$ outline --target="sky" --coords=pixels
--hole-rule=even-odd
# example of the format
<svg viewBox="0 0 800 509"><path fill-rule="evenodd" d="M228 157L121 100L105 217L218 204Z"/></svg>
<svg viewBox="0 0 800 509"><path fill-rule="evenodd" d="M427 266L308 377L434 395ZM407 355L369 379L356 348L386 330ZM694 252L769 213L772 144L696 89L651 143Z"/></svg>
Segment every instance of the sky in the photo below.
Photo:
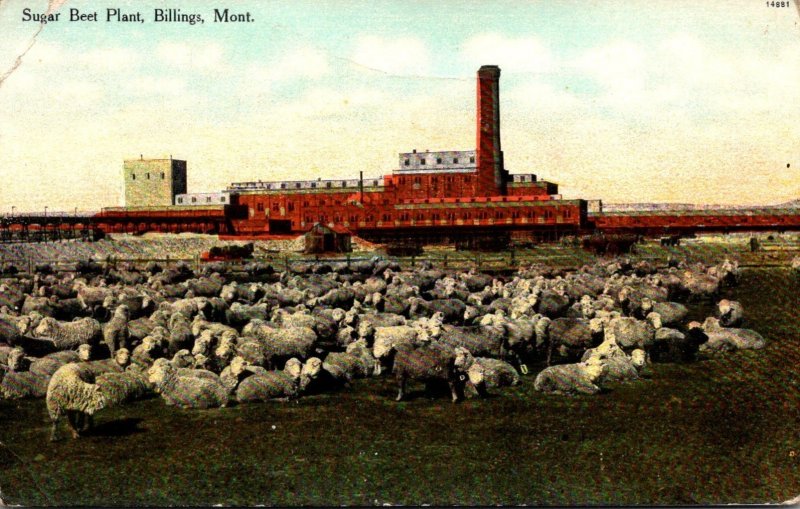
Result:
<svg viewBox="0 0 800 509"><path fill-rule="evenodd" d="M29 210L92 210L122 204L123 159L170 157L187 160L189 192L218 191L234 181L331 178L386 175L398 166L398 153L413 150L466 150L475 148L475 74L480 65L499 64L502 144L507 169L559 183L565 198L602 199L605 203L650 202L737 204L776 204L800 198L800 9L794 4L774 8L765 0L493 1L307 1L153 2L46 0L0 0L0 213ZM154 8L202 15L204 23L153 23ZM213 23L214 7L252 15L250 23ZM106 8L141 14L145 23L106 22ZM45 24L22 20L24 8L43 14L51 6L61 19ZM98 14L98 22L69 22L70 9Z"/></svg>

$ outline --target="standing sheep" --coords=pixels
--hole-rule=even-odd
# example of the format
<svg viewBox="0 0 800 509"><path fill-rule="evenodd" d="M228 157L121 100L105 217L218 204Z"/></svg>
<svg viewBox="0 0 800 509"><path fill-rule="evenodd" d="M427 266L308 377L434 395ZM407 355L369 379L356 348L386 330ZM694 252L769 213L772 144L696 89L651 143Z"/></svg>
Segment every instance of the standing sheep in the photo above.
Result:
<svg viewBox="0 0 800 509"><path fill-rule="evenodd" d="M128 324L130 316L129 310L126 305L120 305L115 310L112 318L103 328L103 337L111 355L113 357L117 349L122 348L128 348L129 338Z"/></svg>
<svg viewBox="0 0 800 509"><path fill-rule="evenodd" d="M457 402L463 395L464 380L466 379L466 374L456 368L456 353L451 349L434 344L424 345L416 349L408 344L398 345L393 370L398 386L398 394L396 400L401 401L405 395L406 384L409 379L424 382L428 391L434 383L447 383L450 389L453 403Z"/></svg>
<svg viewBox="0 0 800 509"><path fill-rule="evenodd" d="M35 331L35 335L40 338L47 338L52 340L57 348L62 350L76 347L83 344L94 345L98 344L103 335L103 331L99 322L92 318L84 318L78 319L72 322L61 322L49 317L44 317Z"/></svg>

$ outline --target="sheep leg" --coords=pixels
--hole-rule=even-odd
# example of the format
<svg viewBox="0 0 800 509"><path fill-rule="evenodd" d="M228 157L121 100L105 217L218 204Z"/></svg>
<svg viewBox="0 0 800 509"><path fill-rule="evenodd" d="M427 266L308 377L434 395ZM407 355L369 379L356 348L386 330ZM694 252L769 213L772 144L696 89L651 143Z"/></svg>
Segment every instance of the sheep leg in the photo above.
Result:
<svg viewBox="0 0 800 509"><path fill-rule="evenodd" d="M404 395L405 389L406 380L405 377L400 377L399 382L399 387L398 394L396 398L396 401L401 401Z"/></svg>
<svg viewBox="0 0 800 509"><path fill-rule="evenodd" d="M80 417L78 413L72 411L68 411L67 418L67 423L72 435L73 439L79 438L80 434L78 427L80 424Z"/></svg>
<svg viewBox="0 0 800 509"><path fill-rule="evenodd" d="M452 402L454 403L458 402L459 398L459 392L457 386L456 381L451 379L452 380L448 380L448 384L450 388L452 397Z"/></svg>
<svg viewBox="0 0 800 509"><path fill-rule="evenodd" d="M51 428L50 441L52 442L56 441L57 429L58 422L60 418L61 417L55 417L57 418L53 419Z"/></svg>

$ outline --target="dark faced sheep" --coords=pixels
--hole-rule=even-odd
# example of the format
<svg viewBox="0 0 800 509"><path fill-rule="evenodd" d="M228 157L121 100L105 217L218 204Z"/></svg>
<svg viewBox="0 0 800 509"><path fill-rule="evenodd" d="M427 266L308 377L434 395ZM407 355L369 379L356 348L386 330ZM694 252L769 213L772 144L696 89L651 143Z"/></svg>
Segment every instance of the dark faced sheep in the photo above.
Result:
<svg viewBox="0 0 800 509"><path fill-rule="evenodd" d="M411 380L425 383L426 390L430 390L433 384L447 384L450 390L452 399L454 403L463 397L463 390L466 373L456 369L456 355L455 350L435 344L430 344L415 348L411 345L399 345L395 356L393 372L398 385L398 394L396 400L401 401L405 395L407 381Z"/></svg>

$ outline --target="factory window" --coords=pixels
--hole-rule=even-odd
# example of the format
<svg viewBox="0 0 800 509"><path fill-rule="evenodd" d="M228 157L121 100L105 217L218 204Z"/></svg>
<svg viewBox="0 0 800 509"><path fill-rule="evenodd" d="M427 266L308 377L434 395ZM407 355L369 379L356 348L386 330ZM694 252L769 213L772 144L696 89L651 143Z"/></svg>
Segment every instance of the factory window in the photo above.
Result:
<svg viewBox="0 0 800 509"><path fill-rule="evenodd" d="M178 203L183 203L183 198L178 198Z"/></svg>
<svg viewBox="0 0 800 509"><path fill-rule="evenodd" d="M279 210L279 206L277 203L272 206L272 210L275 212L278 212Z"/></svg>
<svg viewBox="0 0 800 509"><path fill-rule="evenodd" d="M290 212L294 210L294 206L293 202L290 202L288 205L288 209Z"/></svg>
<svg viewBox="0 0 800 509"><path fill-rule="evenodd" d="M371 214L366 216L366 221L368 222L372 222L374 220L374 216L371 215Z"/></svg>
<svg viewBox="0 0 800 509"><path fill-rule="evenodd" d="M220 197L220 202L224 203L225 201L225 197L223 196Z"/></svg>
<svg viewBox="0 0 800 509"><path fill-rule="evenodd" d="M410 165L410 161L409 159L405 159L404 164L405 166L409 166Z"/></svg>
<svg viewBox="0 0 800 509"><path fill-rule="evenodd" d="M476 157L472 156L470 158L470 163L474 163L475 162L475 158Z"/></svg>
<svg viewBox="0 0 800 509"><path fill-rule="evenodd" d="M210 203L212 198L209 195L206 200L208 204L209 203Z"/></svg>
<svg viewBox="0 0 800 509"><path fill-rule="evenodd" d="M423 157L421 160L421 165L425 165L426 163L426 161Z"/></svg>
<svg viewBox="0 0 800 509"><path fill-rule="evenodd" d="M257 203L257 210L260 212L264 210L264 208L263 203Z"/></svg>
<svg viewBox="0 0 800 509"><path fill-rule="evenodd" d="M295 187L298 188L302 187L301 186L301 184L302 183L299 182L295 183Z"/></svg>
<svg viewBox="0 0 800 509"><path fill-rule="evenodd" d="M285 183L281 183L280 186L281 189L285 189L286 188L286 184Z"/></svg>
<svg viewBox="0 0 800 509"><path fill-rule="evenodd" d="M389 214L383 214L382 219L382 220L387 222L390 221L391 221L391 215Z"/></svg>
<svg viewBox="0 0 800 509"><path fill-rule="evenodd" d="M311 183L311 188L316 188L316 183Z"/></svg>
<svg viewBox="0 0 800 509"><path fill-rule="evenodd" d="M457 164L458 162L458 158L453 158L453 164Z"/></svg>
<svg viewBox="0 0 800 509"><path fill-rule="evenodd" d="M465 176L464 178L464 182L467 183L471 182L471 176Z"/></svg>
<svg viewBox="0 0 800 509"><path fill-rule="evenodd" d="M434 213L433 215L432 213L432 219L437 221L441 218L440 217L438 213Z"/></svg>
<svg viewBox="0 0 800 509"><path fill-rule="evenodd" d="M437 158L437 164L442 164L442 158Z"/></svg>
<svg viewBox="0 0 800 509"><path fill-rule="evenodd" d="M304 207L308 207L309 206L309 202L308 201L304 201L303 204Z"/></svg>
<svg viewBox="0 0 800 509"><path fill-rule="evenodd" d="M378 181L376 180L373 181L373 186L378 186Z"/></svg>
<svg viewBox="0 0 800 509"><path fill-rule="evenodd" d="M497 211L495 215L495 217L499 219L504 217L504 216L503 212L499 211Z"/></svg>
<svg viewBox="0 0 800 509"><path fill-rule="evenodd" d="M161 172L161 179L164 180L165 178L165 173L163 172Z"/></svg>
<svg viewBox="0 0 800 509"><path fill-rule="evenodd" d="M415 184L419 185L421 182L421 177L414 177L414 184Z"/></svg>
<svg viewBox="0 0 800 509"><path fill-rule="evenodd" d="M192 197L191 201L193 202L191 203L196 203L196 197Z"/></svg>
<svg viewBox="0 0 800 509"><path fill-rule="evenodd" d="M333 185L332 184L331 182L326 182L326 187L329 188Z"/></svg>
<svg viewBox="0 0 800 509"><path fill-rule="evenodd" d="M416 220L423 220L423 214L421 213L417 213L416 218Z"/></svg>
<svg viewBox="0 0 800 509"><path fill-rule="evenodd" d="M528 210L527 215L528 218L534 218L535 216L534 211L532 210Z"/></svg>
<svg viewBox="0 0 800 509"><path fill-rule="evenodd" d="M343 187L346 187L347 184L346 181L342 181L341 186L341 187L345 188Z"/></svg>

